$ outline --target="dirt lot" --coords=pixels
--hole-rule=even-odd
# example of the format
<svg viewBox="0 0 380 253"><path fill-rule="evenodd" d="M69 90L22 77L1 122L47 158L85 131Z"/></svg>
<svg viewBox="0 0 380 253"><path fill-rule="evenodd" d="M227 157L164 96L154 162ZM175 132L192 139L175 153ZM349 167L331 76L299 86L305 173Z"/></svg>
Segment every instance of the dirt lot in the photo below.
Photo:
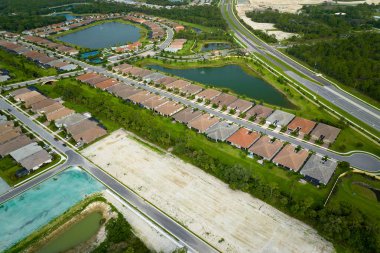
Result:
<svg viewBox="0 0 380 253"><path fill-rule="evenodd" d="M298 34L284 32L276 29L273 24L269 23L258 23L253 21L244 14L247 12L256 9L265 9L270 8L278 10L281 12L287 12L294 13L301 9L302 5L313 4L319 4L325 2L333 2L330 0L281 0L277 1L269 0L240 0L236 6L236 8L238 15L244 22L250 26L255 29L262 30L271 35L273 34L278 40L282 40L287 39ZM380 0L365 0L367 1L349 2L343 2L340 4L357 4L365 2L369 4L373 3L377 4L380 3Z"/></svg>
<svg viewBox="0 0 380 253"><path fill-rule="evenodd" d="M333 252L332 244L324 240L310 227L282 213L276 209L245 193L231 190L228 186L216 178L205 173L200 169L168 154L160 154L133 138L131 134L119 130L85 149L83 154L165 212L216 247L224 252Z"/></svg>

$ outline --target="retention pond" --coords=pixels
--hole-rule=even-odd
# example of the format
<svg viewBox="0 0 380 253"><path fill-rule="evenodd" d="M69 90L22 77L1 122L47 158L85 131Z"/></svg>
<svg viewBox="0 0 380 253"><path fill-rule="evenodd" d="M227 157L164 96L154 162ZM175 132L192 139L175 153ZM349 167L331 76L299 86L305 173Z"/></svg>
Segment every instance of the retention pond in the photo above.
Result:
<svg viewBox="0 0 380 253"><path fill-rule="evenodd" d="M61 234L55 239L46 244L43 248L36 252L38 253L45 253L60 252L64 252L88 240L97 233L101 226L102 213L97 212L93 212L88 215L84 218L72 226Z"/></svg>
<svg viewBox="0 0 380 253"><path fill-rule="evenodd" d="M63 172L33 188L14 198L0 205L0 226L1 230L0 237L0 253L10 247L62 214L72 206L82 200L87 196L93 193L101 191L105 189L103 185L86 172L77 167L73 167L64 171Z"/></svg>
<svg viewBox="0 0 380 253"><path fill-rule="evenodd" d="M61 41L80 46L86 48L95 49L104 48L108 48L113 46L122 45L129 43L138 41L141 36L140 32L140 28L133 25L126 24L118 22L106 22L108 23L103 23L59 37L57 38Z"/></svg>
<svg viewBox="0 0 380 253"><path fill-rule="evenodd" d="M292 104L286 99L285 95L263 80L257 77L247 74L239 65L228 65L220 67L206 67L183 69L176 69L168 68L157 65L147 65L151 68L185 78L190 80L220 88L228 88L240 95L244 95L251 98L282 107L292 108Z"/></svg>

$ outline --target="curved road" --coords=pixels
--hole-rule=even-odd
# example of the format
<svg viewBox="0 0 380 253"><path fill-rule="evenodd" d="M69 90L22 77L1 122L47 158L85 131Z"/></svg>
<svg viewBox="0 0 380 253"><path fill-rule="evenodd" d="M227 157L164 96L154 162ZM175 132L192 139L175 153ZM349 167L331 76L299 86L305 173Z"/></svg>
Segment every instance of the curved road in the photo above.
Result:
<svg viewBox="0 0 380 253"><path fill-rule="evenodd" d="M286 56L271 46L260 40L249 32L250 31L243 25L242 25L234 14L234 0L221 0L221 11L223 16L226 20L230 28L235 34L238 39L246 46L249 51L259 53L273 64L280 68L290 77L301 83L310 90L334 104L341 109L380 132L380 110L369 105L333 85L331 82L319 76L316 76L315 73ZM303 78L281 63L285 63L312 80L313 82ZM274 56L277 60L273 60Z"/></svg>

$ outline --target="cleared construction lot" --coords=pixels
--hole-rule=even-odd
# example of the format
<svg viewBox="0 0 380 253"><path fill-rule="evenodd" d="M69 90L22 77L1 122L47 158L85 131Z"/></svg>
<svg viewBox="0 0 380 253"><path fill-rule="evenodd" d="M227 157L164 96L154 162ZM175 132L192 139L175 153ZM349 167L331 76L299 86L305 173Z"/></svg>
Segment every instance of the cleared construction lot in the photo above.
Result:
<svg viewBox="0 0 380 253"><path fill-rule="evenodd" d="M290 217L261 201L243 192L231 190L226 184L196 167L168 154L163 154L136 140L134 136L122 130L118 130L107 137L91 145L83 151L84 155L166 213L214 246L224 252L330 252L334 251L332 244L326 241L318 235L316 231L301 222Z"/></svg>

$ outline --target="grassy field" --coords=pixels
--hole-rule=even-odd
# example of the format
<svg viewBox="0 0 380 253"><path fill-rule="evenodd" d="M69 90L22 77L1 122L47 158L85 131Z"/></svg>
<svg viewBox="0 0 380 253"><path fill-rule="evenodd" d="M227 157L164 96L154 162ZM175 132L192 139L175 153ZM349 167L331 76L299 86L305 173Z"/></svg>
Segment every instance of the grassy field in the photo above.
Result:
<svg viewBox="0 0 380 253"><path fill-rule="evenodd" d="M294 105L294 108L283 108L271 105L264 102L264 105L276 109L280 109L311 120L318 121L322 119L332 125L339 126L341 125L340 120L330 114L304 97L291 87L280 82L270 73L261 67L256 65L252 62L249 62L242 58L227 58L205 62L186 62L164 63L160 60L154 59L147 59L137 62L137 64L142 66L152 64L158 65L169 68L181 69L203 67L218 67L230 64L236 64L243 68L243 70L252 75L261 78L281 92L286 95L287 99ZM344 127L341 132L336 141L331 147L331 149L343 153L355 150L360 150L369 152L380 156L380 145L365 137L361 133L350 127ZM251 100L254 99L241 96L240 97ZM257 103L260 101L254 101Z"/></svg>
<svg viewBox="0 0 380 253"><path fill-rule="evenodd" d="M350 173L340 179L337 185L334 193L330 199L328 206L333 207L340 201L343 201L357 208L362 212L374 223L380 225L380 192L379 194L379 199L377 199L376 195L373 190L369 189L369 187L377 188L379 192L380 190L380 181L365 175L356 173Z"/></svg>
<svg viewBox="0 0 380 253"><path fill-rule="evenodd" d="M27 60L25 57L10 53L0 48L0 69L7 69L10 73L11 79L5 82L0 83L2 85L24 81L38 78L44 76L51 76L57 74L57 70L53 68L45 69L40 67L31 61Z"/></svg>

